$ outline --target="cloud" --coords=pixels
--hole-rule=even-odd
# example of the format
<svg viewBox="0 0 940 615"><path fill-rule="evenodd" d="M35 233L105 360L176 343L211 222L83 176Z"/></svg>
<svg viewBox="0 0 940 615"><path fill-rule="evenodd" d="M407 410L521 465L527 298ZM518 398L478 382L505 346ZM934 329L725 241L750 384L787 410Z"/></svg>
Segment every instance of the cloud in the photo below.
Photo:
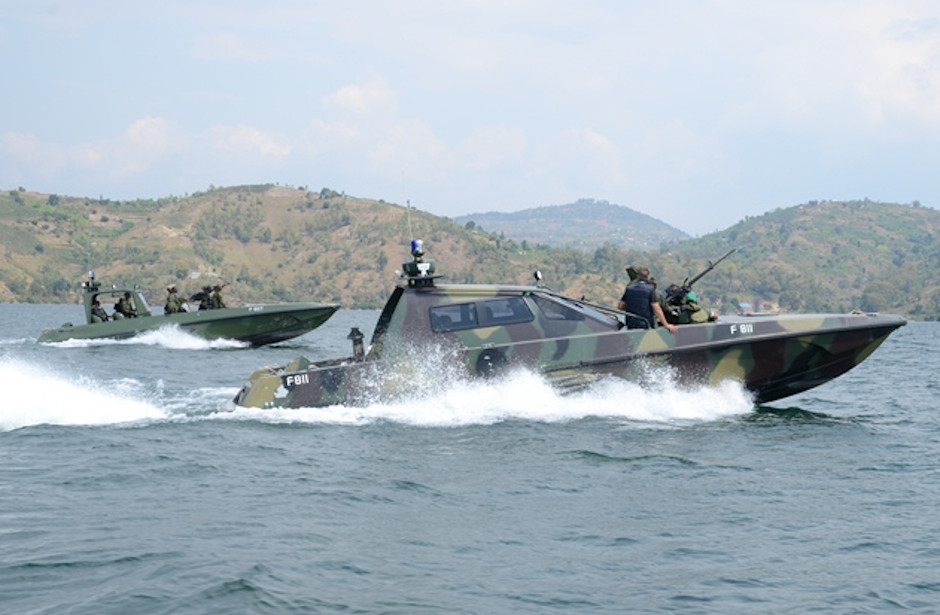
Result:
<svg viewBox="0 0 940 615"><path fill-rule="evenodd" d="M106 148L102 145L66 145L44 141L35 135L18 133L5 133L0 138L0 159L5 167L4 176L9 177L14 184L23 185L35 180L46 181L56 180L61 176L77 172L93 172L104 167ZM119 162L116 157L113 162Z"/></svg>
<svg viewBox="0 0 940 615"><path fill-rule="evenodd" d="M420 176L422 181L442 180L453 167L453 155L450 149L426 123L413 119L397 118L385 123L377 123L366 120L361 122L346 120L327 121L318 118L312 122L301 147L302 151L322 168L334 169L344 167L340 174L351 179L367 183L369 178L364 174L374 174L383 180L397 180L405 173L416 177Z"/></svg>
<svg viewBox="0 0 940 615"><path fill-rule="evenodd" d="M95 152L93 169L109 177L111 181L123 181L145 172L158 161L182 153L189 141L178 124L168 119L156 117L147 117L132 122L120 135L97 144L82 146L83 149Z"/></svg>
<svg viewBox="0 0 940 615"><path fill-rule="evenodd" d="M935 129L940 128L940 21L937 17L925 18L896 18L885 23L878 20L884 15L870 15L866 23L871 34L866 70L859 77L859 91L869 103L870 115L879 125L883 125L893 117L906 117L929 124Z"/></svg>
<svg viewBox="0 0 940 615"><path fill-rule="evenodd" d="M876 2L824 2L764 6L762 11L748 15L746 33L733 33L713 51L729 61L722 73L738 72L739 78L729 84L722 119L726 126L750 127L774 125L801 132L841 137L850 134L879 133L897 121L929 123L933 129L940 126L940 23L936 10L917 2L886 3ZM750 50L748 55L736 58L731 55L735 47Z"/></svg>
<svg viewBox="0 0 940 615"><path fill-rule="evenodd" d="M395 116L398 110L397 100L386 79L376 75L372 75L360 83L345 85L323 98L323 105L326 111L343 116L354 116L374 122Z"/></svg>
<svg viewBox="0 0 940 615"><path fill-rule="evenodd" d="M208 169L221 167L227 180L233 183L244 183L235 173L246 173L260 165L288 158L293 150L285 138L250 127L217 125L199 133L188 132L176 122L165 118L147 117L133 121L121 133L99 141L72 145L41 140L36 135L9 132L0 137L0 156L10 167L33 170L22 174L21 180L12 183L23 184L31 173L54 184L65 177L81 174L85 186L120 185L137 180L162 182L169 186L176 186L178 177L193 169L203 173ZM219 173L209 171L213 177Z"/></svg>
<svg viewBox="0 0 940 615"><path fill-rule="evenodd" d="M3 135L0 141L0 150L6 155L23 162L34 162L41 161L49 151L40 140L34 135L12 132Z"/></svg>
<svg viewBox="0 0 940 615"><path fill-rule="evenodd" d="M331 165L347 165L361 172L373 173L385 181L401 178L403 173L421 173L424 179L432 181L446 177L453 165L453 151L435 132L429 123L416 118L400 116L397 96L384 78L372 75L357 83L344 85L323 98L319 115L311 120L303 139L302 150L320 163Z"/></svg>
<svg viewBox="0 0 940 615"><path fill-rule="evenodd" d="M226 156L253 159L282 159L287 157L291 154L292 148L289 142L281 136L269 134L248 126L229 126L217 125L210 130L208 140L213 150Z"/></svg>
<svg viewBox="0 0 940 615"><path fill-rule="evenodd" d="M93 10L23 4L3 31L0 46L36 50L10 66L12 82L30 82L31 97L10 97L0 122L0 182L69 192L84 188L135 197L249 181L305 184L320 181L334 189L393 201L399 196L434 204L433 213L455 215L482 208L505 211L591 196L642 209L681 227L700 211L709 211L708 228L732 223L754 210L819 198L879 197L940 205L933 169L940 154L940 10L931 0L794 0L783 3L751 3L740 0L672 0L657 4L595 0L577 5L555 0L456 0L452 2L358 0L353 4L274 1L268 4L168 1L155 9L139 3L102 0Z"/></svg>
<svg viewBox="0 0 940 615"><path fill-rule="evenodd" d="M174 122L165 118L153 117L147 117L132 122L121 136L117 140L119 144L123 144L147 157L160 155L176 148L180 145L181 132L179 126Z"/></svg>

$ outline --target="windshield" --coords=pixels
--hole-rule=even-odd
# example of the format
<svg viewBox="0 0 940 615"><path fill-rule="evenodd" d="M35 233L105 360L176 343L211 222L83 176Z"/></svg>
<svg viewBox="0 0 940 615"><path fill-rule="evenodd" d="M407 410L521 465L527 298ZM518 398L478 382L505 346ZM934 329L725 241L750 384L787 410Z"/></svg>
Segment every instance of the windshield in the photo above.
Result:
<svg viewBox="0 0 940 615"><path fill-rule="evenodd" d="M576 302L560 296L530 295L533 300L546 319L558 321L579 321L590 319L608 325L616 325L617 321L616 317L610 314L606 314L589 306Z"/></svg>

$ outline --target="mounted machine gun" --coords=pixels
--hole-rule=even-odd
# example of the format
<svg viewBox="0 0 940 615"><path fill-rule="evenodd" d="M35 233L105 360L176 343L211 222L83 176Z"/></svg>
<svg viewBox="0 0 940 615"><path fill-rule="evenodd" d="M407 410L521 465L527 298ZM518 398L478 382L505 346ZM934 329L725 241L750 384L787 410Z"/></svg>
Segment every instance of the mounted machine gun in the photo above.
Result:
<svg viewBox="0 0 940 615"><path fill-rule="evenodd" d="M692 289L692 285L713 270L716 266L735 252L738 248L733 248L714 262L709 261L707 267L691 279L686 278L681 285L673 284L666 288L663 304L664 311L669 321L674 324L685 324L693 322L705 322L715 318L697 304L698 296Z"/></svg>

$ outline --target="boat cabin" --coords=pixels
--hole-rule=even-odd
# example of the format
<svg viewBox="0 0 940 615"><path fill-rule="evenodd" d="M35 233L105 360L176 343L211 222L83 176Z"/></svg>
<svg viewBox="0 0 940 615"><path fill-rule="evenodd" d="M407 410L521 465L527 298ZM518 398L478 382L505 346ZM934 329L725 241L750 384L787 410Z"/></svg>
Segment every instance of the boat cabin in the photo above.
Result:
<svg viewBox="0 0 940 615"><path fill-rule="evenodd" d="M129 288L119 288L114 285L106 289L101 289L101 284L95 277L95 271L90 271L88 280L82 282L83 300L86 320L86 324L91 324L102 322L100 318L92 313L96 299L100 304L102 308L110 308L109 316L115 319L123 319L124 315L113 311L117 302L127 294L133 305L138 317L152 316L152 312L139 287Z"/></svg>

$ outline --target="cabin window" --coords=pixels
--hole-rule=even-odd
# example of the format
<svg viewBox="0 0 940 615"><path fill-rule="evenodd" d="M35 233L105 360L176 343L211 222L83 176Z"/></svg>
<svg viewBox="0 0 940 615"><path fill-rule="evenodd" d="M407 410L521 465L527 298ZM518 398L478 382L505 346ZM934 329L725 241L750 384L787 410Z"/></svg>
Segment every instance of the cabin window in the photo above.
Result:
<svg viewBox="0 0 940 615"><path fill-rule="evenodd" d="M515 296L471 303L443 305L430 308L430 317L432 332L446 332L480 327L497 326L529 322L534 321L534 316L523 298Z"/></svg>
<svg viewBox="0 0 940 615"><path fill-rule="evenodd" d="M475 303L466 303L464 304L457 304L443 305L430 308L430 319L432 331L437 332L446 332L471 328L478 326L478 322Z"/></svg>
<svg viewBox="0 0 940 615"><path fill-rule="evenodd" d="M482 302L482 311L481 326L505 325L532 321L534 317L531 311L522 298L517 296L511 296Z"/></svg>
<svg viewBox="0 0 940 615"><path fill-rule="evenodd" d="M581 312L569 306L534 294L532 298L547 320L552 320L579 321L584 320L584 314Z"/></svg>

